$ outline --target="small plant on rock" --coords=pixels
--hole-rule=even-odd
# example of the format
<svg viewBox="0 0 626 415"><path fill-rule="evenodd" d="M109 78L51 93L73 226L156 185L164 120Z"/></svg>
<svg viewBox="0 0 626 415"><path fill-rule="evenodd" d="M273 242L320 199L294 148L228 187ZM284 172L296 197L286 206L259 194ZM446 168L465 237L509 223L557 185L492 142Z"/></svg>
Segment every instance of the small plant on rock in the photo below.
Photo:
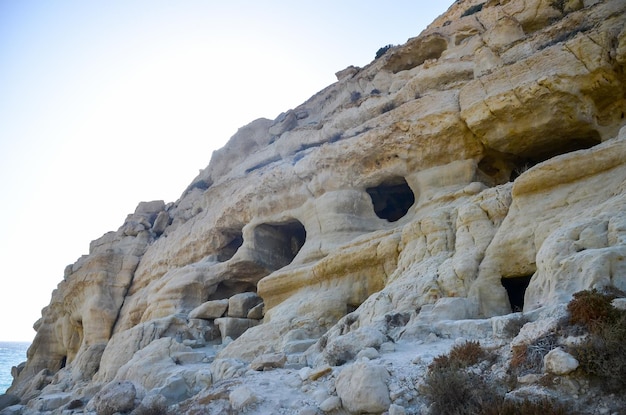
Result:
<svg viewBox="0 0 626 415"><path fill-rule="evenodd" d="M391 111L395 108L395 104L393 102L389 102L383 106L381 110L382 115L383 114L387 112Z"/></svg>
<svg viewBox="0 0 626 415"><path fill-rule="evenodd" d="M626 389L626 311L617 309L610 304L614 296L609 294L603 294L595 290L574 293L574 299L567 305L570 312L570 321L575 324L583 325L589 332L588 336L580 343L572 348L572 353L579 362L583 372L590 376L599 380L609 391L620 391Z"/></svg>
<svg viewBox="0 0 626 415"><path fill-rule="evenodd" d="M612 305L613 295L604 294L595 289L575 293L572 300L568 304L567 308L570 314L570 322L573 324L580 324L592 332L601 326L602 323L610 323L618 317L619 313Z"/></svg>
<svg viewBox="0 0 626 415"><path fill-rule="evenodd" d="M166 405L159 403L153 403L148 406L140 406L133 411L133 415L168 415L169 413Z"/></svg>
<svg viewBox="0 0 626 415"><path fill-rule="evenodd" d="M447 368L440 370L430 370L425 379L425 383L422 392L424 396L431 404L431 413L438 414L461 415L471 415L480 414L483 408L498 404L502 398L480 376L458 368Z"/></svg>
<svg viewBox="0 0 626 415"><path fill-rule="evenodd" d="M476 364L485 359L488 355L478 341L467 341L464 343L453 346L449 353L449 354L435 357L429 366L429 370L434 371L440 370L465 368Z"/></svg>
<svg viewBox="0 0 626 415"><path fill-rule="evenodd" d="M382 47L378 49L377 53L376 51L375 59L377 59L383 56L387 51L393 47L392 43Z"/></svg>
<svg viewBox="0 0 626 415"><path fill-rule="evenodd" d="M558 343L558 338L555 334L551 333L537 339L533 342L529 344L525 344L517 345L512 347L512 357L510 363L510 367L514 372L519 374L530 373L540 373L542 370L544 357L548 352L557 347Z"/></svg>
<svg viewBox="0 0 626 415"><path fill-rule="evenodd" d="M479 4L472 6L465 11L461 16L462 17L469 16L478 12L482 10L484 3L480 3L482 4Z"/></svg>
<svg viewBox="0 0 626 415"><path fill-rule="evenodd" d="M521 401L503 399L499 405L485 407L480 413L482 415L573 415L572 411L561 404L546 398L534 400L528 399Z"/></svg>

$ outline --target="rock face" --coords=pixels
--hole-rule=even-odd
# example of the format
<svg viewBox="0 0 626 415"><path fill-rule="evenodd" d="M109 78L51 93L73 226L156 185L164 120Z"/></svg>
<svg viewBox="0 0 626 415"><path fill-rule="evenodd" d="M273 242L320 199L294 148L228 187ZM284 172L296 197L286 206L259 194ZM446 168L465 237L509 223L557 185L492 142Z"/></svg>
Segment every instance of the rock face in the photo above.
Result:
<svg viewBox="0 0 626 415"><path fill-rule="evenodd" d="M176 413L193 412L199 405L218 412L235 408L262 413L273 399L243 385L248 363L260 355L286 353L286 367L331 365L319 379L293 377L290 386L301 410L317 383L337 375L337 391L346 411L415 413L418 407L392 387L396 378L376 374L375 381L389 386L389 397L369 397L377 402L362 408L347 381L377 365L335 373L348 361L393 351L405 339L428 341L457 336L493 337L498 317L516 311L532 313L566 302L581 289L609 287L626 290L626 28L626 2L621 0L571 1L518 0L494 1L459 0L417 37L391 49L367 66L338 72L338 81L275 120L257 120L240 129L174 203L142 202L119 229L91 242L90 253L69 267L36 326L37 336L9 392L20 398L26 412L32 399L58 393L96 405L109 405L107 390L129 398L124 411L154 393L165 396L168 404L188 399ZM339 405L330 379L328 393L317 400L325 409Z"/></svg>

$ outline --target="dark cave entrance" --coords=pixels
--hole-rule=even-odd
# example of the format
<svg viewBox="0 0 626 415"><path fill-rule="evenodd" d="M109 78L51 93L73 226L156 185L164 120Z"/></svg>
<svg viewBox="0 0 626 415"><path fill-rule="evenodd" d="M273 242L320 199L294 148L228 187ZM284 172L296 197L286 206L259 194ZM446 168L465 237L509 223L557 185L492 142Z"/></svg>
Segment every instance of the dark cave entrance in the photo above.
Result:
<svg viewBox="0 0 626 415"><path fill-rule="evenodd" d="M601 143L600 135L594 131L588 131L586 134L566 140L557 140L554 142L549 142L537 147L530 149L523 153L517 154L504 153L491 149L486 149L484 157L478 162L478 169L484 174L490 178L494 185L502 184L510 181L514 181L523 173L530 168L542 162L557 156L580 150L588 149Z"/></svg>
<svg viewBox="0 0 626 415"><path fill-rule="evenodd" d="M243 237L242 232L239 228L239 230L230 230L225 233L225 237L228 241L220 250L217 256L219 262L224 262L230 260L234 256L238 249L242 246L243 242Z"/></svg>
<svg viewBox="0 0 626 415"><path fill-rule="evenodd" d="M261 224L254 229L254 244L255 250L259 253L267 267L272 270L277 270L291 263L298 253L306 241L306 232L305 228L301 222L295 219L290 221L276 224Z"/></svg>
<svg viewBox="0 0 626 415"><path fill-rule="evenodd" d="M396 177L385 181L377 186L367 188L366 190L372 201L376 215L381 219L385 219L390 222L394 222L405 216L409 209L415 202L415 197L413 192L403 177Z"/></svg>
<svg viewBox="0 0 626 415"><path fill-rule="evenodd" d="M223 299L227 299L231 297L236 294L244 292L257 292L257 288L255 284L245 281L231 281L227 280L219 283L216 288L214 292L208 297L207 301Z"/></svg>
<svg viewBox="0 0 626 415"><path fill-rule="evenodd" d="M527 276L511 277L501 278L501 284L506 289L511 307L511 312L522 312L524 305L524 299L526 288L527 288L532 277L532 274Z"/></svg>

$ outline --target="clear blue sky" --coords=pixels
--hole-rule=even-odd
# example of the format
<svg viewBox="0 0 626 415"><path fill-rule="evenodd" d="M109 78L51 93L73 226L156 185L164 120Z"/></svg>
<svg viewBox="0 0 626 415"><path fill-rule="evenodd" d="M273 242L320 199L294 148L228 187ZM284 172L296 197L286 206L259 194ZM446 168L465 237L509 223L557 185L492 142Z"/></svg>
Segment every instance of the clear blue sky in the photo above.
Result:
<svg viewBox="0 0 626 415"><path fill-rule="evenodd" d="M0 298L0 340L32 340L32 325L40 316L40 310L49 303L51 292L62 278L64 267L88 251L89 241L119 227L140 201L155 200L175 201L195 176L209 162L212 151L224 145L238 128L259 117L274 118L280 113L294 107L336 80L333 73L350 65L363 66L370 62L381 45L399 44L416 35L448 8L452 1L297 1L128 0L70 1L0 0L0 211L4 224L0 233L0 260L2 267Z"/></svg>

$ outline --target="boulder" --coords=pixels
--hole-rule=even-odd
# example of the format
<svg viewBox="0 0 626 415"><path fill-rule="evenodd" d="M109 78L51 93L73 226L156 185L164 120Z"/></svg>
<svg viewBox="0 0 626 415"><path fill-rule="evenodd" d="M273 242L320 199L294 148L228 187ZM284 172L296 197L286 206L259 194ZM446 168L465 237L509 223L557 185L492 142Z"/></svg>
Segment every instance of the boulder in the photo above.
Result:
<svg viewBox="0 0 626 415"><path fill-rule="evenodd" d="M264 314L264 303L260 303L250 309L247 314L247 318L259 320L263 318Z"/></svg>
<svg viewBox="0 0 626 415"><path fill-rule="evenodd" d="M237 294L229 298L228 303L228 316L231 317L242 318L246 318L251 309L259 304L264 300L255 293L251 292Z"/></svg>
<svg viewBox="0 0 626 415"><path fill-rule="evenodd" d="M20 403L20 399L18 396L11 394L3 394L1 395L0 396L0 410L10 406L16 405Z"/></svg>
<svg viewBox="0 0 626 415"><path fill-rule="evenodd" d="M324 412L331 412L336 410L341 407L341 400L339 397L335 396L331 396L326 399L319 405L319 409Z"/></svg>
<svg viewBox="0 0 626 415"><path fill-rule="evenodd" d="M215 323L219 328L223 341L227 338L236 339L242 335L246 330L259 324L258 320L243 318L225 317L215 319Z"/></svg>
<svg viewBox="0 0 626 415"><path fill-rule="evenodd" d="M563 350L559 346L549 352L544 356L543 363L544 372L559 375L565 375L572 372L578 368L579 362L571 355Z"/></svg>
<svg viewBox="0 0 626 415"><path fill-rule="evenodd" d="M137 391L134 384L129 381L113 381L104 386L91 400L86 409L93 410L100 414L113 414L117 412L123 413L131 411L136 405Z"/></svg>
<svg viewBox="0 0 626 415"><path fill-rule="evenodd" d="M282 353L272 353L259 356L252 361L250 365L250 369L259 371L285 367L284 366L287 360L286 354Z"/></svg>
<svg viewBox="0 0 626 415"><path fill-rule="evenodd" d="M341 400L343 407L352 413L380 413L387 410L391 403L387 382L390 376L388 371L384 366L372 364L368 362L359 361L345 368L339 375L336 380L336 387L337 393Z"/></svg>
<svg viewBox="0 0 626 415"><path fill-rule="evenodd" d="M219 318L223 316L228 308L229 304L229 300L225 299L219 300L208 301L204 303L192 310L189 314L190 319L196 318L209 320Z"/></svg>
<svg viewBox="0 0 626 415"><path fill-rule="evenodd" d="M250 388L246 386L242 386L235 389L229 394L229 401L231 405L234 410L239 411L243 410L245 407L258 401L258 397Z"/></svg>

